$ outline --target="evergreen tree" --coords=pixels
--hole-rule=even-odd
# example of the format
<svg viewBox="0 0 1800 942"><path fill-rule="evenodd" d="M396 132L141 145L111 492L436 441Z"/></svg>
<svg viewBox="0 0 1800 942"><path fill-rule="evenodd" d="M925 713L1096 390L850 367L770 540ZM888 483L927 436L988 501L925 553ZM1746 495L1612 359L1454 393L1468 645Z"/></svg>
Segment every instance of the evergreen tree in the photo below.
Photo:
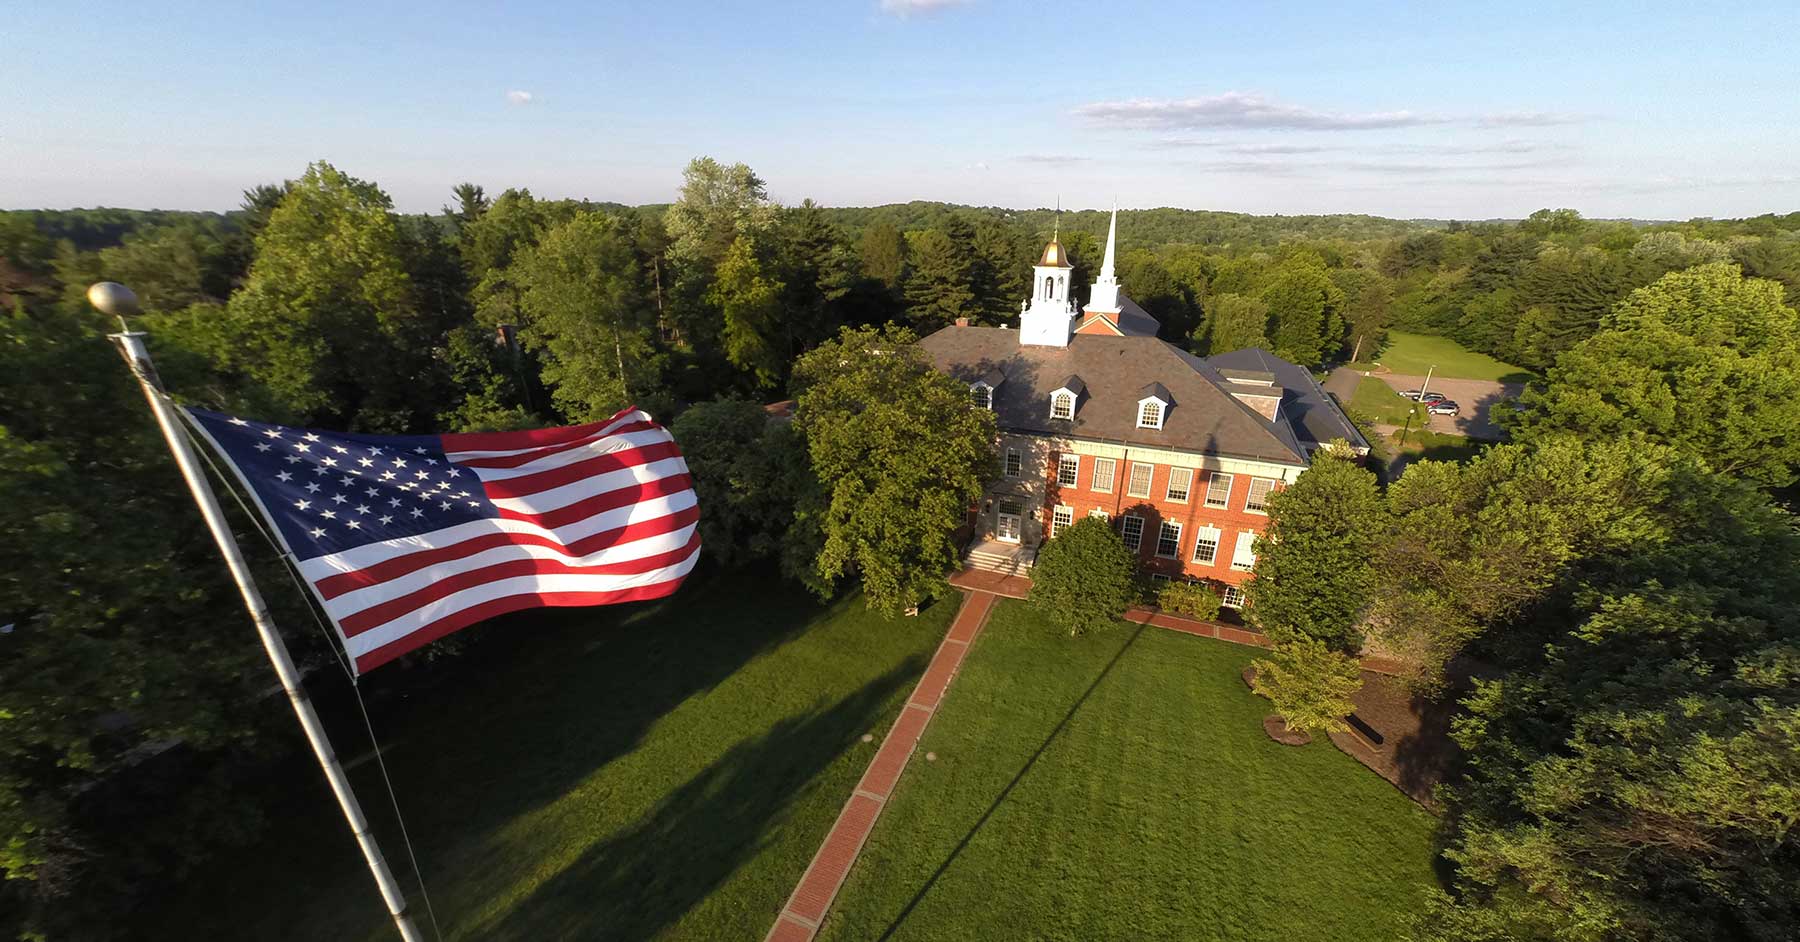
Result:
<svg viewBox="0 0 1800 942"><path fill-rule="evenodd" d="M916 234L909 251L911 269L904 288L909 320L921 330L927 332L952 323L959 317L980 317L979 303L972 285L972 261L968 244L957 244L952 234L937 228Z"/></svg>
<svg viewBox="0 0 1800 942"><path fill-rule="evenodd" d="M722 338L725 355L734 366L753 376L762 388L773 388L782 377L792 343L792 312L785 310L780 300L787 288L781 281L766 277L751 241L739 237L719 263L707 301L722 312L724 323Z"/></svg>

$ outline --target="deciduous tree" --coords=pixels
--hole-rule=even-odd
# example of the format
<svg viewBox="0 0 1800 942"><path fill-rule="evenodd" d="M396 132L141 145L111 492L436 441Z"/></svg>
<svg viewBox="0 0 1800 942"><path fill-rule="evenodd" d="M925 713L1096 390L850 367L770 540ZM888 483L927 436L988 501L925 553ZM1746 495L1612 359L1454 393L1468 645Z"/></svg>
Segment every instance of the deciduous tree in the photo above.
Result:
<svg viewBox="0 0 1800 942"><path fill-rule="evenodd" d="M1252 580L1246 585L1247 613L1256 625L1277 640L1299 637L1318 639L1339 648L1354 649L1360 640L1359 619L1373 597L1374 576L1370 560L1383 528L1384 510L1374 474L1322 449L1311 467L1288 486L1269 495L1269 524L1255 542L1257 557Z"/></svg>
<svg viewBox="0 0 1800 942"><path fill-rule="evenodd" d="M1290 730L1322 734L1347 731L1345 719L1354 709L1352 697L1362 686L1360 668L1355 659L1318 640L1302 636L1289 638L1276 644L1270 657L1253 660L1255 674L1253 685L1257 693L1267 698Z"/></svg>
<svg viewBox="0 0 1800 942"><path fill-rule="evenodd" d="M1138 595L1135 555L1124 546L1121 538L1104 519L1086 517L1065 528L1040 548L1032 573L1031 603L1053 624L1068 631L1071 636L1114 624Z"/></svg>
<svg viewBox="0 0 1800 942"><path fill-rule="evenodd" d="M800 530L815 526L821 541L812 569L815 586L827 591L848 576L859 574L870 607L893 615L937 591L958 560L952 536L994 472L993 442L996 433L993 413L970 406L966 387L932 368L908 330L844 329L839 336L804 355L795 366L794 381L799 390L797 418L819 486L802 500Z"/></svg>

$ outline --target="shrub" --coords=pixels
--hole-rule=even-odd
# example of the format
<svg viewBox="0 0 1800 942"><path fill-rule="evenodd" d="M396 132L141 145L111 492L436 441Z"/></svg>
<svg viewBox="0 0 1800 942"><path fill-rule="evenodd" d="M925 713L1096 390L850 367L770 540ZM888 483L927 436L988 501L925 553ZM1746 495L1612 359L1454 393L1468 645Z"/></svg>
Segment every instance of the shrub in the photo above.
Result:
<svg viewBox="0 0 1800 942"><path fill-rule="evenodd" d="M1221 595L1203 583L1172 582L1160 588L1155 602L1161 610L1204 621L1211 621L1218 617L1221 606Z"/></svg>
<svg viewBox="0 0 1800 942"><path fill-rule="evenodd" d="M1139 593L1135 580L1135 558L1105 520L1085 517L1042 546L1032 572L1031 604L1039 608L1052 623L1068 630L1071 636L1116 621Z"/></svg>
<svg viewBox="0 0 1800 942"><path fill-rule="evenodd" d="M1271 657L1254 660L1256 692L1266 697L1292 730L1325 733L1346 731L1349 727L1343 718L1355 709L1351 697L1361 686L1360 667L1354 659L1331 648L1322 641L1301 636L1276 644Z"/></svg>

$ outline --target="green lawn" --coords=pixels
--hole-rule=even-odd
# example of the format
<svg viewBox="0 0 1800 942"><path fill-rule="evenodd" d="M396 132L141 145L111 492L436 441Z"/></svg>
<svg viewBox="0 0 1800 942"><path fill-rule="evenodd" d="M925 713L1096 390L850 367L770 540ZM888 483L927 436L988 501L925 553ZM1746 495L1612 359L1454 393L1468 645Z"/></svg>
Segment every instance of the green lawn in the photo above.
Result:
<svg viewBox="0 0 1800 942"><path fill-rule="evenodd" d="M1534 378L1528 371L1465 348L1450 338L1392 330L1388 334L1388 346L1377 359L1393 373L1423 376L1434 366L1433 375L1442 377L1510 382L1526 382ZM1359 369L1372 369L1372 364L1356 364Z"/></svg>
<svg viewBox="0 0 1800 942"><path fill-rule="evenodd" d="M674 599L653 605L531 612L477 630L490 634L449 667L451 675L376 719L446 937L456 939L759 939L797 881L955 613L955 600L932 605L917 618L886 620L865 611L859 596L823 609L767 575L692 580ZM260 844L184 881L192 890L126 933L146 939L390 940L393 930L316 767L296 763L263 800L274 825ZM372 763L362 763L352 773L402 883L413 882ZM359 727L335 721L331 730L346 757L367 751Z"/></svg>
<svg viewBox="0 0 1800 942"><path fill-rule="evenodd" d="M823 928L828 940L1130 939L1231 940L1390 940L1433 882L1432 819L1383 780L1325 742L1296 749L1273 744L1260 727L1268 706L1244 687L1239 672L1256 653L1251 649L1122 623L1112 630L1073 640L1055 631L1022 602L1001 602L933 721Z"/></svg>
<svg viewBox="0 0 1800 942"><path fill-rule="evenodd" d="M1458 435L1436 432L1415 427L1406 433L1406 442L1402 445L1391 435L1386 443L1389 460L1404 453L1414 459L1425 459L1451 461L1466 461L1475 457L1492 443Z"/></svg>
<svg viewBox="0 0 1800 942"><path fill-rule="evenodd" d="M1410 412L1415 427L1423 425L1426 417L1424 407L1400 395L1386 383L1368 375L1359 378L1357 387L1349 405L1352 409L1377 422L1404 427Z"/></svg>

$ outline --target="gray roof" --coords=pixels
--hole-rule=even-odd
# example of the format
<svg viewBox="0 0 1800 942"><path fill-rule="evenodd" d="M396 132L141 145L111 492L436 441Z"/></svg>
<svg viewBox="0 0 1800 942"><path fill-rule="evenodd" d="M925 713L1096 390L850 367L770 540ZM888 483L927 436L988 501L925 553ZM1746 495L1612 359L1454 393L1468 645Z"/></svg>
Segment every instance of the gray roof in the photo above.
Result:
<svg viewBox="0 0 1800 942"><path fill-rule="evenodd" d="M1302 467L1307 464L1306 451L1284 423L1271 423L1228 393L1228 381L1202 360L1152 336L1074 335L1067 347L1020 345L1014 328L944 327L919 342L937 368L968 384L996 367L1007 375L992 399L1000 426L1005 429L1260 460ZM1137 428L1137 405L1147 382L1161 385L1172 403L1162 430ZM1049 394L1073 373L1087 386L1073 420L1051 420Z"/></svg>
<svg viewBox="0 0 1800 942"><path fill-rule="evenodd" d="M1123 332L1129 335L1156 336L1160 329L1160 322L1146 311L1136 302L1121 291L1119 295L1120 312L1118 316L1118 325Z"/></svg>
<svg viewBox="0 0 1800 942"><path fill-rule="evenodd" d="M1340 404L1324 390L1308 370L1259 348L1251 348L1208 357L1205 362L1227 375L1242 371L1254 371L1272 375L1277 385L1288 390L1282 405L1282 412L1294 427L1302 443L1310 448L1341 438L1358 448L1367 449L1369 444L1346 416Z"/></svg>

